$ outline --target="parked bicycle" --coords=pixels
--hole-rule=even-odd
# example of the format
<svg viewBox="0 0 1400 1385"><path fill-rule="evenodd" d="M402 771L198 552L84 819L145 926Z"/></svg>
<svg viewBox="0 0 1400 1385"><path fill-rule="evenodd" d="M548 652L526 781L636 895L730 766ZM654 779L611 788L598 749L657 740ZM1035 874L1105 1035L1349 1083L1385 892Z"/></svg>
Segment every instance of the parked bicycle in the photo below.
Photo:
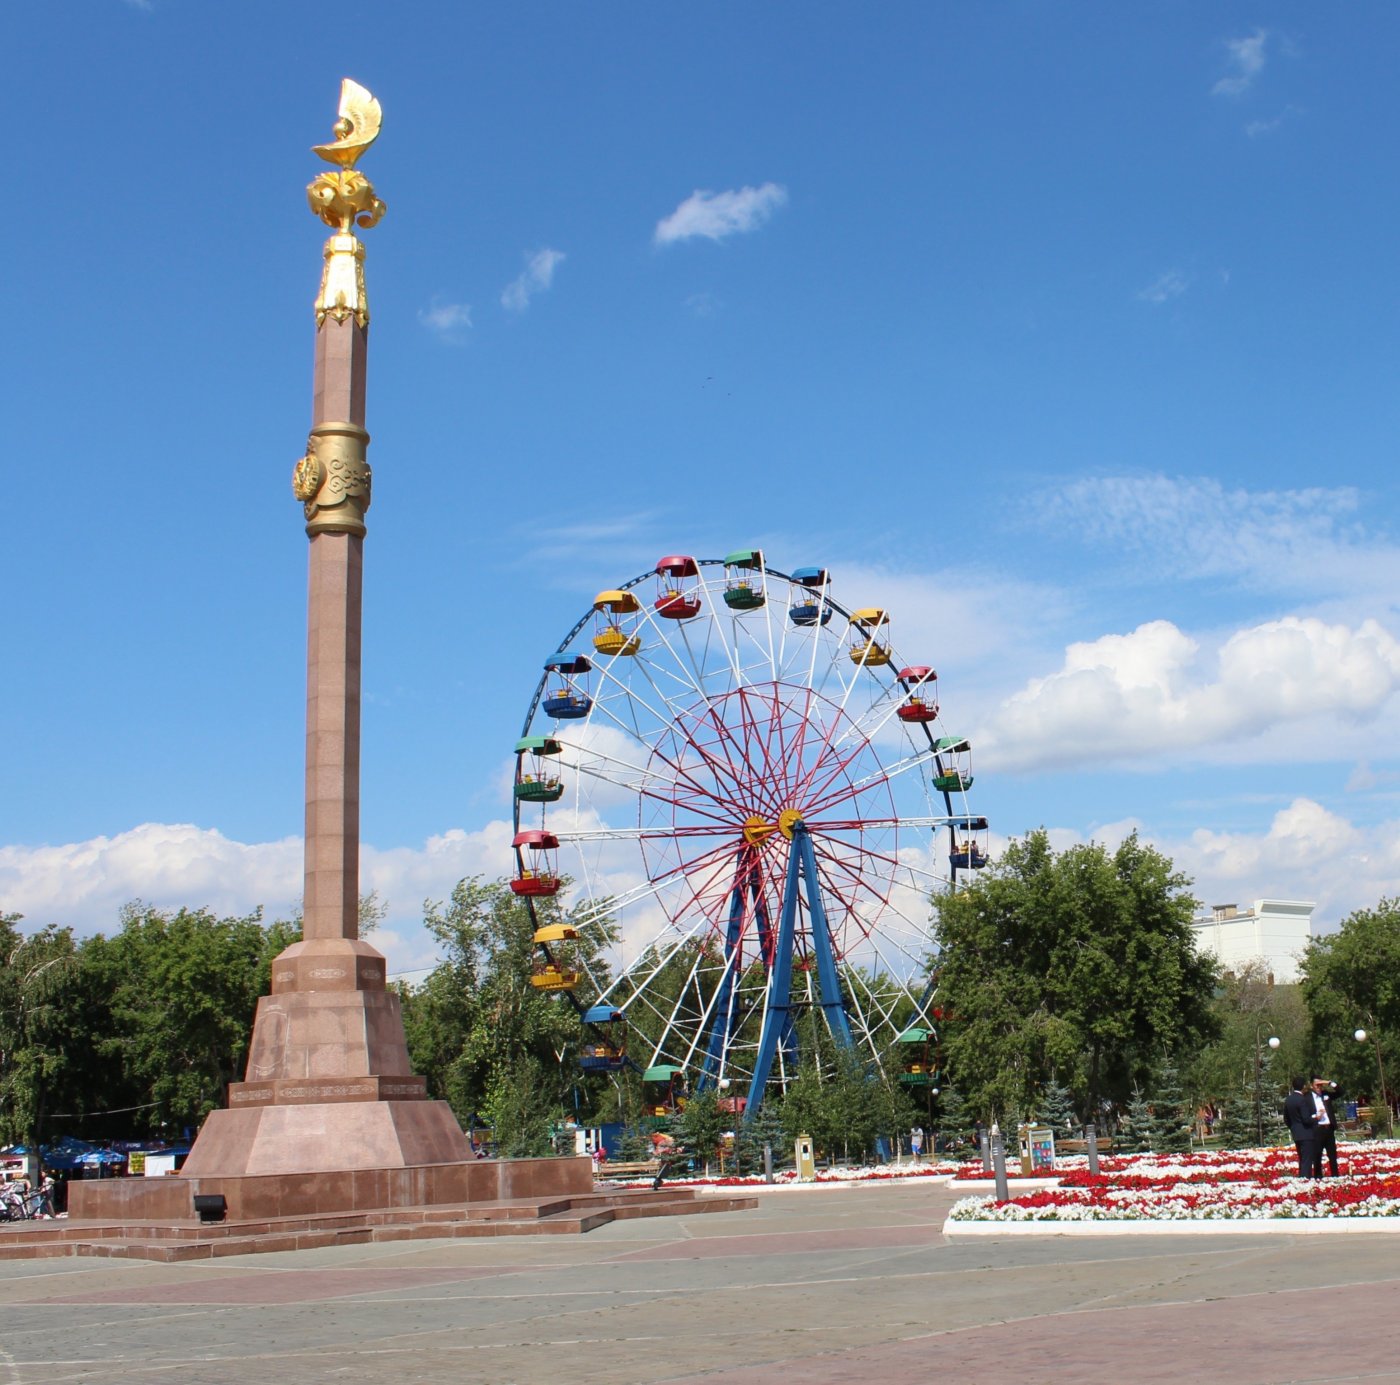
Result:
<svg viewBox="0 0 1400 1385"><path fill-rule="evenodd" d="M11 1221L53 1218L55 1214L53 1201L54 1183L52 1177L46 1175L38 1190L31 1190L28 1184L21 1180L13 1181L0 1188L0 1221Z"/></svg>

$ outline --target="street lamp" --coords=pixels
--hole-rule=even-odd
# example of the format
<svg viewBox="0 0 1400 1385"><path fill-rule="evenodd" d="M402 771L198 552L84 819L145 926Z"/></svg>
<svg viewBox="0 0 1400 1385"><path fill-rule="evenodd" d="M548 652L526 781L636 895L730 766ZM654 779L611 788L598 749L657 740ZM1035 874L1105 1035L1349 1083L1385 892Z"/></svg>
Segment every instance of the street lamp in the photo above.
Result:
<svg viewBox="0 0 1400 1385"><path fill-rule="evenodd" d="M1373 1016L1367 1015L1372 1027L1370 1034L1365 1028L1355 1029L1353 1037L1358 1043L1365 1043L1369 1038L1373 1044L1376 1057L1380 1090L1378 1099L1386 1111L1388 1133L1393 1139L1394 1131L1393 1114L1387 1094L1379 1036L1375 1031L1375 1021Z"/></svg>
<svg viewBox="0 0 1400 1385"><path fill-rule="evenodd" d="M1254 1101L1257 1145L1263 1145L1262 1112L1262 1050L1263 1046L1262 1031L1262 1024L1257 1024L1256 1030ZM1266 1042L1270 1050L1277 1050L1280 1046L1280 1039L1271 1035Z"/></svg>

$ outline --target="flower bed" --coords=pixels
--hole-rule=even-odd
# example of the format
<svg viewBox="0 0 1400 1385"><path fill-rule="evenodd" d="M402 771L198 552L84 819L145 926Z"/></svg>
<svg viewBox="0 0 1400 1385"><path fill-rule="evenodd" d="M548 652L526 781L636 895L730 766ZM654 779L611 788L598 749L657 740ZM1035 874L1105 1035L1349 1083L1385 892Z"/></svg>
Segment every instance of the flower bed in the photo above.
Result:
<svg viewBox="0 0 1400 1385"><path fill-rule="evenodd" d="M1346 1146L1341 1152L1342 1175L1335 1179L1308 1180L1295 1177L1296 1155L1292 1149L1231 1151L1185 1155L1131 1155L1102 1159L1097 1176L1080 1167L1064 1170L1057 1188L1037 1190L998 1203L994 1197L964 1197L950 1212L949 1221L1151 1221L1400 1216L1400 1141Z"/></svg>
<svg viewBox="0 0 1400 1385"><path fill-rule="evenodd" d="M863 1166L835 1166L817 1170L815 1183L876 1182L935 1178L946 1179L957 1166L950 1162L925 1162L918 1164ZM715 1176L708 1177L666 1176L666 1187L756 1187L768 1186L762 1175L736 1176ZM794 1185L799 1181L794 1170L788 1169L774 1174L773 1185ZM606 1163L599 1175L606 1178Z"/></svg>

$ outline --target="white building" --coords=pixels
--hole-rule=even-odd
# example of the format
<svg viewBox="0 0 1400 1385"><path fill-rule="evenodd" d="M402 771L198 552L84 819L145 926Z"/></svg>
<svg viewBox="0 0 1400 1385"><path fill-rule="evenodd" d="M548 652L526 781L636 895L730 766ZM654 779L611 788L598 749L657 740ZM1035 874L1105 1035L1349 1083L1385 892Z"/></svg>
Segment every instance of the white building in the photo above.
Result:
<svg viewBox="0 0 1400 1385"><path fill-rule="evenodd" d="M1296 983L1299 978L1299 961L1311 935L1310 919L1316 903L1273 899L1257 899L1248 910L1240 911L1234 903L1213 906L1210 914L1193 920L1198 950L1216 955L1225 971L1239 972L1250 962L1260 962L1272 981L1279 984Z"/></svg>

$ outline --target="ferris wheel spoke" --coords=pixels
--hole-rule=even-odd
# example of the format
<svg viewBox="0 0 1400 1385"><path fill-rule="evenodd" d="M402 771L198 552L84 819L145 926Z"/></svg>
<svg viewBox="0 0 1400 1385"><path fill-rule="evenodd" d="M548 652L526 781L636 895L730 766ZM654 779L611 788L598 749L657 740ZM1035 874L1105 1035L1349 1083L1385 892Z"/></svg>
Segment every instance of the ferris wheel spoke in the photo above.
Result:
<svg viewBox="0 0 1400 1385"><path fill-rule="evenodd" d="M737 992L737 970L742 951L737 946L724 957L722 966L710 996L698 1018L688 1047L685 1052L684 1066L689 1067L695 1060L695 1056L702 1043L707 1044L718 1006L722 998L727 1000L729 1013L726 1024L732 1019L738 999ZM729 1037L726 1033L725 1048ZM727 978L730 986L724 986ZM721 1057L721 1067L723 1062L723 1051Z"/></svg>
<svg viewBox="0 0 1400 1385"><path fill-rule="evenodd" d="M842 698L837 708L838 715L831 717L828 721L810 772L800 786L804 793L810 790L811 783L831 748L831 739L846 714L846 704L857 680L853 678L851 682L844 690ZM854 759L861 749L865 748L863 743L847 760Z"/></svg>
<svg viewBox="0 0 1400 1385"><path fill-rule="evenodd" d="M821 818L805 821L812 832L846 832L875 829L891 829L917 827L943 828L964 820L961 815L911 815L898 817L864 817L853 819L835 819Z"/></svg>
<svg viewBox="0 0 1400 1385"><path fill-rule="evenodd" d="M885 947L891 947L904 958L906 971L923 964L927 942L924 930L904 912L891 896L873 896L882 917L892 914L900 920L911 939L916 940L917 951L912 951L889 927L879 928L874 920L865 920L854 900L848 898L832 881L829 866L837 865L857 883L863 883L866 877L846 870L846 863L819 859L818 870L835 896L847 905L847 919L856 921L850 925L860 934L862 945L868 945L888 965ZM891 969L893 974L899 974L899 969ZM848 947L845 952L856 950Z"/></svg>
<svg viewBox="0 0 1400 1385"><path fill-rule="evenodd" d="M861 779L853 781L851 787L857 793L875 785L889 782L910 771L938 761L938 752L928 747L869 774Z"/></svg>
<svg viewBox="0 0 1400 1385"><path fill-rule="evenodd" d="M581 907L579 918L581 923L591 924L611 914L650 898L657 897L662 891L690 873L732 853L732 843L725 843L693 859L680 862L643 883L619 895L604 896Z"/></svg>
<svg viewBox="0 0 1400 1385"><path fill-rule="evenodd" d="M652 706L629 684L623 684L609 668L608 673L626 693L629 705L642 707L656 720L660 727L668 729L677 736L684 736L684 732L675 719L667 712ZM625 734L634 734L639 742L654 752L655 748L642 734L639 729L633 731L610 710L611 717ZM650 669L645 662L641 666L647 681L656 693L663 708L667 704L650 673ZM732 780L736 777L736 771L731 763L727 769ZM717 762L712 762L712 768L718 768Z"/></svg>
<svg viewBox="0 0 1400 1385"><path fill-rule="evenodd" d="M624 998L629 1005L633 996L650 995L649 988L681 949L694 943L697 935L705 932L708 925L706 920L696 920L690 927L680 930L668 927L658 932L639 952L639 962L621 972L600 999L604 1001L610 1000L620 987L630 988ZM640 975L646 964L654 963L644 976ZM698 956L703 954L703 947L696 949Z"/></svg>
<svg viewBox="0 0 1400 1385"><path fill-rule="evenodd" d="M622 787L636 793L641 797L670 808L678 801L678 796L691 795L686 802L687 813L709 818L717 824L733 827L732 812L721 815L700 806L696 799L707 799L716 805L727 806L726 802L688 776L684 781L660 774L655 769L639 767L590 747L585 753L618 768L623 773L605 773L582 761L565 762L565 767L609 785ZM659 790L662 784L670 784L673 796L669 797Z"/></svg>
<svg viewBox="0 0 1400 1385"><path fill-rule="evenodd" d="M706 611L708 618L709 631L707 641L711 638L717 639L724 654L724 661L731 674L731 686L736 687L742 686L743 679L741 663L738 657L737 630L735 643L732 647L725 633L724 616L730 614L723 600L723 583L706 582ZM682 632L686 637L686 643L689 648L688 632ZM738 615L732 615L732 622L737 623Z"/></svg>
<svg viewBox="0 0 1400 1385"><path fill-rule="evenodd" d="M935 883L942 883L945 878L934 872L913 864L905 859L857 841L841 843L847 852L858 854L864 859L868 867L877 869L884 875L892 871L906 871L913 875L920 875ZM829 843L823 843L832 859L840 859L840 853L833 851Z"/></svg>
<svg viewBox="0 0 1400 1385"><path fill-rule="evenodd" d="M683 986L682 993L693 987L698 998L699 994L698 977L702 964L705 960L705 953L703 947L697 948L694 962ZM676 1026L679 1010L679 1003L669 1016L656 1044L656 1054L659 1055L664 1052L671 1033ZM687 1024L687 1028L698 1027Z"/></svg>
<svg viewBox="0 0 1400 1385"><path fill-rule="evenodd" d="M653 828L606 828L598 829L560 830L554 833L560 844L608 841L658 841L723 835L732 844L734 833L732 825L716 824L711 826L692 826L661 829Z"/></svg>
<svg viewBox="0 0 1400 1385"><path fill-rule="evenodd" d="M917 899L926 900L929 888L911 880L901 884L897 874L891 876L888 860L877 853L855 850L840 854L825 848L817 855L819 872L825 883L844 904L847 929L859 934L863 943L878 947L878 939L884 939L916 965L927 945L926 928L906 913L900 899L901 891L912 891ZM916 951L909 953L901 939L907 936L915 941ZM872 888L871 880L887 881L887 888ZM929 876L930 885L939 883L936 877Z"/></svg>
<svg viewBox="0 0 1400 1385"><path fill-rule="evenodd" d="M642 652L635 658L639 665L645 669L664 673L698 697L705 697L703 681L688 676L691 671L684 660L679 656L671 640L666 627L685 623L667 620L658 616L652 607L643 602L642 610L645 627L654 635L670 656L675 669L663 668L646 653L648 647L644 644ZM666 695L657 687L658 694L668 701Z"/></svg>
<svg viewBox="0 0 1400 1385"><path fill-rule="evenodd" d="M694 792L721 802L719 796L682 768L662 751L658 745L652 745L641 739L640 743L647 746L649 753L686 780ZM727 772L722 765L696 745L696 749L705 765L714 775L717 781L723 781ZM692 744L691 739L673 719L665 718L662 723L667 732L683 744ZM629 728L609 710L609 716L624 734L629 734ZM729 779L734 783L733 769L728 770ZM595 711L599 709L603 704L596 704Z"/></svg>
<svg viewBox="0 0 1400 1385"><path fill-rule="evenodd" d="M835 751L829 740L824 738L815 760L799 787L804 803L826 804L829 800L821 798L834 782L845 777L849 780L848 770L869 747L863 742L843 755Z"/></svg>
<svg viewBox="0 0 1400 1385"><path fill-rule="evenodd" d="M873 741L895 715L903 703L902 688L896 685L883 691L881 697L875 701L860 716L852 718L841 734L832 741L833 748L838 748L858 734L864 742ZM871 721L867 721L867 717L877 712L880 714Z"/></svg>

